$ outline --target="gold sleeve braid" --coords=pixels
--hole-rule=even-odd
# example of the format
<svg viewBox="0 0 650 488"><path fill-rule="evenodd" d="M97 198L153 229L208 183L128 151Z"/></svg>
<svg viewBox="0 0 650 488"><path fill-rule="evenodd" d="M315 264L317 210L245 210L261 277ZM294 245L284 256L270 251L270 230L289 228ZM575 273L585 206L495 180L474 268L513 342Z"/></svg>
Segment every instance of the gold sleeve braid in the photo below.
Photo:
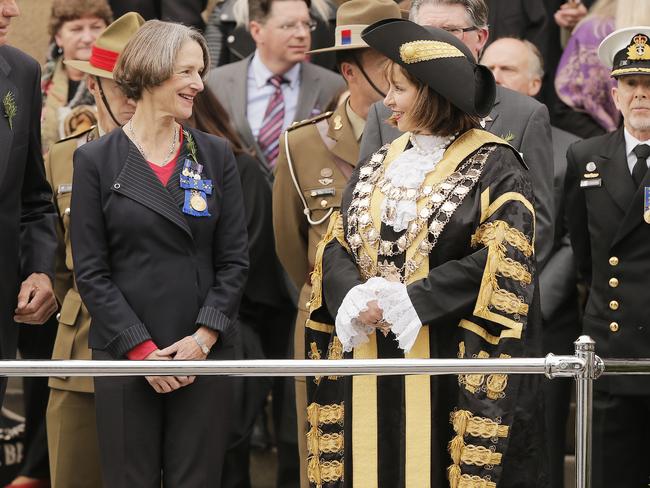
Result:
<svg viewBox="0 0 650 488"><path fill-rule="evenodd" d="M327 461L320 459L320 453L339 453L343 451L344 443L344 436L342 431L337 433L323 433L319 427L323 425L342 424L344 416L344 404L320 405L312 402L307 409L307 419L311 429L307 433L307 446L309 454L308 463L308 480L318 488L322 488L323 483L327 483L339 480L343 477L343 462L335 460Z"/></svg>
<svg viewBox="0 0 650 488"><path fill-rule="evenodd" d="M309 311L312 312L322 306L322 285L323 273L322 264L324 251L326 247L332 240L336 239L349 252L349 248L345 239L343 227L343 222L341 214L337 211L332 214L330 218L327 231L318 245L316 250L314 268L311 274L312 292L309 304Z"/></svg>
<svg viewBox="0 0 650 488"><path fill-rule="evenodd" d="M528 286L532 281L532 275L526 266L507 256L507 244L519 250L524 256L529 257L533 254L532 246L525 235L501 219L489 222L483 223L471 238L471 243L474 248L484 244L488 249L488 255L485 269L474 312L475 316L491 320L511 328L521 327L518 317L528 315L528 306L521 297L500 287L497 280L497 276L517 281L522 286ZM515 320L493 311L493 309L514 316Z"/></svg>

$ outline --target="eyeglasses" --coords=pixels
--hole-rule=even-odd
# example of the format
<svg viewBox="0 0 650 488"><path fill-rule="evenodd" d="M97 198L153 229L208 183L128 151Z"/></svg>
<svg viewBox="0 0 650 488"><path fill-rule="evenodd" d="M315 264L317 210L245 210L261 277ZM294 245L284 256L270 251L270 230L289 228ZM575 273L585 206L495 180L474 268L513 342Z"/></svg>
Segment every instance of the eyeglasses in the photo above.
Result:
<svg viewBox="0 0 650 488"><path fill-rule="evenodd" d="M442 27L442 29L448 32L456 37L461 40L464 38L465 33L478 30L478 27L474 26L470 27L463 28L459 27L452 27L454 28L446 27Z"/></svg>
<svg viewBox="0 0 650 488"><path fill-rule="evenodd" d="M296 22L284 23L279 25L279 29L284 32L288 32L297 33L302 30L309 32L313 32L317 27L317 23L314 21L307 22Z"/></svg>

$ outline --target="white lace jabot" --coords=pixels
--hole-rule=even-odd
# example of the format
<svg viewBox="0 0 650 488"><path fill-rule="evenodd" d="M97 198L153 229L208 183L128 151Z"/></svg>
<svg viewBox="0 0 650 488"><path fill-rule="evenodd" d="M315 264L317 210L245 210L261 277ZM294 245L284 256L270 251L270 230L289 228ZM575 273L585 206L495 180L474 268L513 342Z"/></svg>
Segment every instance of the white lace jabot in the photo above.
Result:
<svg viewBox="0 0 650 488"><path fill-rule="evenodd" d="M413 135L411 136L417 145L401 153L390 165L386 171L384 178L395 187L418 190L423 183L428 173L432 172L443 157L447 145L451 142L450 138L430 135ZM381 205L382 222L390 226L397 232L401 232L407 229L408 225L417 215L417 203L413 200L393 200L386 195Z"/></svg>

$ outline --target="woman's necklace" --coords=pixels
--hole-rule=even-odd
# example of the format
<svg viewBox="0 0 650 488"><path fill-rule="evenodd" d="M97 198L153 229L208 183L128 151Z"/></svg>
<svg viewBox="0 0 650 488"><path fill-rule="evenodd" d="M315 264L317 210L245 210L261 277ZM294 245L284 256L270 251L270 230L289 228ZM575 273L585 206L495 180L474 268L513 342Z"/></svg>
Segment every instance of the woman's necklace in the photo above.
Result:
<svg viewBox="0 0 650 488"><path fill-rule="evenodd" d="M177 139L178 139L178 125L174 122L174 128L173 135L169 150L164 160L163 159L164 163L159 166L165 166L170 160L174 151ZM141 153L144 159L148 161L146 154L143 148L136 138L133 126L133 120L132 117L129 121L128 127L132 140L138 149Z"/></svg>

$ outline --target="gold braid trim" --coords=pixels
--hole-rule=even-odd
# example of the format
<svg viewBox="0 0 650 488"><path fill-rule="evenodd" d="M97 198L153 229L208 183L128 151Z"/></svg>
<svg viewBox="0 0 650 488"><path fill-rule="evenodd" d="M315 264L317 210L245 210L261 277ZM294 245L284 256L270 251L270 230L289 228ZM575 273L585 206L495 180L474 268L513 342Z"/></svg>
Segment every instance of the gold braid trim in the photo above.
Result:
<svg viewBox="0 0 650 488"><path fill-rule="evenodd" d="M437 59L464 57L464 54L457 48L451 44L441 41L421 40L404 43L400 47L400 56L403 62L408 64Z"/></svg>
<svg viewBox="0 0 650 488"><path fill-rule="evenodd" d="M311 342L310 345L310 350L308 354L309 359L314 360L320 360L321 358L321 352L318 348L316 342ZM319 385L322 377L320 376L315 376L313 380L316 385Z"/></svg>
<svg viewBox="0 0 650 488"><path fill-rule="evenodd" d="M476 247L481 243L488 247L494 245L501 245L504 240L509 244L517 249L529 258L533 253L533 248L529 240L522 232L517 229L512 227L506 222L499 220L488 222L481 225L471 239L471 243L472 247Z"/></svg>
<svg viewBox="0 0 650 488"><path fill-rule="evenodd" d="M329 434L323 434L321 430L313 426L307 433L307 445L309 454L317 456L321 453L337 453L343 451L344 443L344 437L342 432Z"/></svg>
<svg viewBox="0 0 650 488"><path fill-rule="evenodd" d="M447 470L448 477L451 488L496 488L496 483L492 482L489 477L483 477L462 474L459 466L455 465L451 465Z"/></svg>
<svg viewBox="0 0 650 488"><path fill-rule="evenodd" d="M332 340L329 344L328 348L327 357L328 360L338 360L343 359L343 351L342 344L337 336L333 336ZM328 376L328 379L334 381L338 380L341 377L337 376Z"/></svg>
<svg viewBox="0 0 650 488"><path fill-rule="evenodd" d="M526 316L528 313L529 306L513 293L497 287L493 292L490 298L490 305L499 310L511 314L523 315Z"/></svg>
<svg viewBox="0 0 650 488"><path fill-rule="evenodd" d="M496 484L490 481L489 477L484 478L462 474L460 463L471 465L492 467L501 463L502 458L502 454L481 446L470 445L466 445L462 437L456 435L449 444L448 449L454 463L447 468L447 474L451 488L496 488Z"/></svg>
<svg viewBox="0 0 650 488"><path fill-rule="evenodd" d="M323 483L329 483L343 479L343 462L337 461L325 461L321 462L317 457L313 456L308 459L308 478L310 482L315 484L317 488L322 488Z"/></svg>
<svg viewBox="0 0 650 488"><path fill-rule="evenodd" d="M519 281L525 285L532 283L532 276L525 266L510 258L506 257L499 260L497 267L497 271L501 276Z"/></svg>
<svg viewBox="0 0 650 488"><path fill-rule="evenodd" d="M474 437L487 438L493 439L498 437L504 438L508 436L509 428L507 425L502 425L498 422L488 418L475 416L469 410L458 410L451 413L451 422L456 433L461 436L470 435Z"/></svg>
<svg viewBox="0 0 650 488"><path fill-rule="evenodd" d="M482 387L485 380L485 375L481 374L462 374L458 376L459 380L459 383L464 385L466 389L472 393L476 393L481 390ZM473 357L479 359L484 359L489 358L489 354L485 351L481 351ZM464 343L460 343L463 344L463 356L464 358Z"/></svg>
<svg viewBox="0 0 650 488"><path fill-rule="evenodd" d="M341 213L337 211L332 214L330 218L327 231L317 246L313 271L310 276L312 287L311 297L308 311L312 312L322 306L322 281L323 277L322 264L324 251L329 242L336 238L343 247L349 251L349 248L345 240Z"/></svg>
<svg viewBox="0 0 650 488"><path fill-rule="evenodd" d="M470 445L465 445L462 450L461 455L461 463L463 464L479 466L493 466L501 464L502 454L482 446Z"/></svg>
<svg viewBox="0 0 650 488"><path fill-rule="evenodd" d="M342 423L344 416L344 403L338 404L320 405L317 403L311 403L307 408L307 418L309 423L312 427L322 425L328 424Z"/></svg>

